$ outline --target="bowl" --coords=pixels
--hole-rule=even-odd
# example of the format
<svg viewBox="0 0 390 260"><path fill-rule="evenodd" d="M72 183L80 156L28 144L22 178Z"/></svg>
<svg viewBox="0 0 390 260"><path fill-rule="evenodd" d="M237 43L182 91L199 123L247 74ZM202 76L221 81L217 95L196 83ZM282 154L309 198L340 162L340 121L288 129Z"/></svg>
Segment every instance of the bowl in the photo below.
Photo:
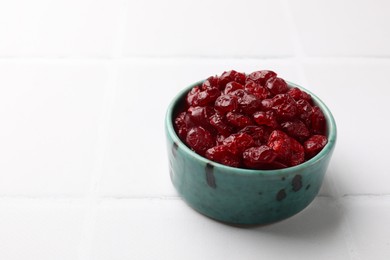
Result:
<svg viewBox="0 0 390 260"><path fill-rule="evenodd" d="M290 87L298 87L311 95L315 104L320 107L324 114L327 122L327 130L328 144L314 157L298 166L275 170L253 170L226 166L210 160L195 153L180 140L174 129L173 120L184 103L185 97L189 90L195 86L200 85L202 81L195 83L182 91L175 97L168 107L165 120L165 129L168 152L170 177L173 185L179 194L188 205L202 214L218 221L235 225L256 225L267 224L288 218L303 210L314 200L320 189L335 146L337 133L335 121L331 113L324 103L311 92L291 82L287 82Z"/></svg>

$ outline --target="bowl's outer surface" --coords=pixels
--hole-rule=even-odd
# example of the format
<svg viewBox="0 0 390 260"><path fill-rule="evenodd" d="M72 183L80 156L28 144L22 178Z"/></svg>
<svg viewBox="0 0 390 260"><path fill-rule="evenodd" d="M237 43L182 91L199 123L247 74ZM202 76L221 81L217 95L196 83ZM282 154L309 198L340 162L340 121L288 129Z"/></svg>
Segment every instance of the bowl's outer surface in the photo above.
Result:
<svg viewBox="0 0 390 260"><path fill-rule="evenodd" d="M234 224L266 224L285 219L299 212L309 205L319 192L331 157L335 146L336 138L336 128L334 120L326 106L310 92L315 102L324 112L327 119L328 135L328 144L318 155L307 162L297 166L279 170L258 171L228 167L206 159L193 152L179 139L174 130L172 120L185 95L191 87L200 84L198 82L179 94L168 109L165 125L171 180L174 186L183 199L193 208L203 214L219 221ZM290 82L289 86L296 86Z"/></svg>

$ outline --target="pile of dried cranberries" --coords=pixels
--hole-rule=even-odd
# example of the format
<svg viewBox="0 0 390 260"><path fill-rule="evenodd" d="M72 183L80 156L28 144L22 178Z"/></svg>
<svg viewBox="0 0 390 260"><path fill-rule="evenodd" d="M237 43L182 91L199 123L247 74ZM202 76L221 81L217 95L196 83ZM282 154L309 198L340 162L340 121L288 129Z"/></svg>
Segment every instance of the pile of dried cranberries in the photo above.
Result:
<svg viewBox="0 0 390 260"><path fill-rule="evenodd" d="M273 71L265 70L257 71L248 75L232 70L217 76L211 76L200 85L193 87L186 96L185 105L174 120L175 129L182 141L186 143L193 151L211 160L228 166L253 169L279 169L300 164L316 155L327 144L326 129L326 122L323 112L313 102L309 94L297 88L292 88Z"/></svg>

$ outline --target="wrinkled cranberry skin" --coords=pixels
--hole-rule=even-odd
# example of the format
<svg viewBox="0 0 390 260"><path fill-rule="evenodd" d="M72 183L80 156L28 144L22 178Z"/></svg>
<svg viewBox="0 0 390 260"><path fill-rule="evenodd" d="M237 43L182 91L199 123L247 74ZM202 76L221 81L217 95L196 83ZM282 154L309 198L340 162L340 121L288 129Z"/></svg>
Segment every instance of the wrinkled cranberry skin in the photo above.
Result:
<svg viewBox="0 0 390 260"><path fill-rule="evenodd" d="M225 88L224 91L225 94L229 94L229 93L239 89L244 89L244 86L242 84L232 81L234 82L231 82L227 83Z"/></svg>
<svg viewBox="0 0 390 260"><path fill-rule="evenodd" d="M296 116L298 111L295 100L290 96L287 94L279 94L275 96L274 96L272 100L273 104L273 108L279 120L285 120L292 119Z"/></svg>
<svg viewBox="0 0 390 260"><path fill-rule="evenodd" d="M279 130L275 130L270 134L269 139L267 145L273 149L276 153L279 161L288 165L290 160L291 154L291 140L289 136L283 132Z"/></svg>
<svg viewBox="0 0 390 260"><path fill-rule="evenodd" d="M255 113L254 112L253 117L254 121L260 126L264 125L267 126L272 127L270 128L274 129L278 128L278 123L276 119L275 113L272 111L265 111L267 112L261 111L259 111Z"/></svg>
<svg viewBox="0 0 390 260"><path fill-rule="evenodd" d="M315 106L313 108L313 112L311 116L312 127L314 135L315 134L324 134L325 132L326 122L325 117L323 113L320 109L319 107Z"/></svg>
<svg viewBox="0 0 390 260"><path fill-rule="evenodd" d="M305 140L310 136L310 132L309 130L303 122L299 120L294 120L296 121L288 121L281 123L281 128L290 136L300 141L304 141Z"/></svg>
<svg viewBox="0 0 390 260"><path fill-rule="evenodd" d="M226 114L228 112L232 111L236 111L236 110L238 106L238 98L234 96L228 95L222 95L218 97L215 102L215 110L216 110L222 114Z"/></svg>
<svg viewBox="0 0 390 260"><path fill-rule="evenodd" d="M327 140L326 136L322 135L312 135L308 140L304 142L304 148L306 155L307 158L309 159L313 157L320 152L327 143L328 140Z"/></svg>
<svg viewBox="0 0 390 260"><path fill-rule="evenodd" d="M275 95L280 94L286 93L288 90L288 86L286 82L282 79L277 77L275 78L268 79L265 85L271 93Z"/></svg>
<svg viewBox="0 0 390 260"><path fill-rule="evenodd" d="M228 166L235 167L239 167L240 163L240 158L229 151L229 150L226 146L222 145L218 145L211 148L206 151L205 157L209 159Z"/></svg>
<svg viewBox="0 0 390 260"><path fill-rule="evenodd" d="M190 147L192 149L197 153L201 155L205 154L206 150L214 146L215 142L214 138L213 137L210 132L209 132L202 127L198 126L199 127L194 127L189 130L186 137L186 142Z"/></svg>
<svg viewBox="0 0 390 260"><path fill-rule="evenodd" d="M265 145L264 145L257 147L253 147L246 149L243 153L243 165L251 169L257 169L262 168L265 164L269 164L273 162L276 159L277 155L274 151L274 150L269 147Z"/></svg>
<svg viewBox="0 0 390 260"><path fill-rule="evenodd" d="M244 84L245 82L246 77L245 74L237 72L238 71L232 70L230 71L225 72L220 76L219 81L219 85L220 89L221 89L225 88L226 84L230 82L234 81L241 84Z"/></svg>
<svg viewBox="0 0 390 260"><path fill-rule="evenodd" d="M202 87L201 85L202 90L205 90L211 88L218 88L219 86L219 78L216 76L212 76L210 77L202 83Z"/></svg>
<svg viewBox="0 0 390 260"><path fill-rule="evenodd" d="M207 129L210 129L209 119L215 112L214 108L210 107L201 107L197 106L199 107L190 107L185 115L184 120L187 127L188 128L196 126L201 126Z"/></svg>
<svg viewBox="0 0 390 260"><path fill-rule="evenodd" d="M262 105L260 100L253 95L251 94L245 94L240 98L238 100L238 105L240 112L244 113L245 114L250 115L259 110L260 110Z"/></svg>
<svg viewBox="0 0 390 260"><path fill-rule="evenodd" d="M187 134L188 131L187 126L185 122L186 112L182 112L176 117L174 123L176 132L177 132L179 136L182 140L186 138Z"/></svg>
<svg viewBox="0 0 390 260"><path fill-rule="evenodd" d="M255 143L253 139L249 134L243 133L236 133L238 134L233 134L228 137L224 139L223 144L229 148L230 152L231 152L236 155L240 154L246 149L255 145Z"/></svg>
<svg viewBox="0 0 390 260"><path fill-rule="evenodd" d="M269 70L262 70L260 71L256 71L249 74L246 80L247 82L252 81L256 83L262 85L260 86L265 86L265 84L269 79L274 78L278 75L274 72Z"/></svg>
<svg viewBox="0 0 390 260"><path fill-rule="evenodd" d="M228 166L263 170L280 169L298 165L310 159L320 152L327 145L326 128L326 120L324 114L314 102L311 96L301 89L294 87L289 87L283 79L278 77L275 72L267 70L256 71L248 75L233 70L224 72L221 76L211 76L201 84L192 88L186 95L183 107L174 119L174 128L180 138L191 149L202 156L214 161Z"/></svg>
<svg viewBox="0 0 390 260"><path fill-rule="evenodd" d="M244 88L246 92L251 94L255 96L257 98L261 100L268 98L270 95L268 89L252 81L250 81L246 83L245 88Z"/></svg>
<svg viewBox="0 0 390 260"><path fill-rule="evenodd" d="M230 126L224 116L218 113L216 113L210 117L210 124L220 135L225 136L229 136L233 130L233 127Z"/></svg>
<svg viewBox="0 0 390 260"><path fill-rule="evenodd" d="M251 125L253 126L247 126L240 130L239 133L245 133L249 135L253 138L254 141L256 146L260 146L264 144L268 141L269 136L271 132L270 129L264 126L255 126Z"/></svg>
<svg viewBox="0 0 390 260"><path fill-rule="evenodd" d="M249 125L253 125L253 124L252 120L248 116L238 113L232 112L230 112L226 114L226 118L230 125L239 129L241 129Z"/></svg>

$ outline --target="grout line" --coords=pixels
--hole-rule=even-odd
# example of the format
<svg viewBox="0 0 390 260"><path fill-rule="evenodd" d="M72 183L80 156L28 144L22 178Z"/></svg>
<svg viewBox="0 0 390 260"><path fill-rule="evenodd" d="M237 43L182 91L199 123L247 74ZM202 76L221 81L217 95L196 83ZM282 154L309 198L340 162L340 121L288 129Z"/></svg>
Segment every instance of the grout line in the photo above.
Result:
<svg viewBox="0 0 390 260"><path fill-rule="evenodd" d="M99 192L104 166L103 164L109 136L109 130L112 112L115 101L118 76L118 57L122 56L126 26L128 5L127 1L123 1L117 22L118 24L112 51L113 59L108 59L107 67L108 71L108 77L107 84L105 89L102 116L98 131L99 135L95 166L93 173L91 175L90 186L88 194L85 199L87 206L84 222L82 236L79 247L79 259L84 260L91 259L91 256L93 244L93 239L95 231L98 212Z"/></svg>
<svg viewBox="0 0 390 260"><path fill-rule="evenodd" d="M85 198L86 208L86 213L84 219L83 231L79 249L79 259L85 260L90 259L90 252L92 247L93 237L98 209L99 191L104 165L103 164L108 139L112 108L114 103L116 89L117 67L114 62L110 62L107 66L108 74L108 78L105 89L102 110L103 108L101 119L98 130L98 135L99 137L97 143L95 166L90 178L90 186L87 194Z"/></svg>

